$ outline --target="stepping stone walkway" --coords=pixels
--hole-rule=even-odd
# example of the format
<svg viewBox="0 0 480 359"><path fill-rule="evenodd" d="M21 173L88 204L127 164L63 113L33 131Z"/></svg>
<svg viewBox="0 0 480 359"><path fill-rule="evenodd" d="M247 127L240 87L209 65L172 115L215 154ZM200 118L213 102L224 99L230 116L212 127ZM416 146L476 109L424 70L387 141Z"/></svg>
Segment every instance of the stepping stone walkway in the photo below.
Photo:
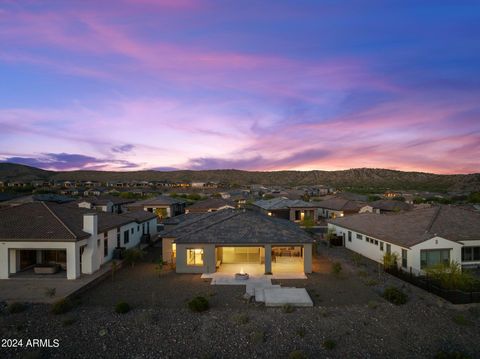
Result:
<svg viewBox="0 0 480 359"><path fill-rule="evenodd" d="M282 287L271 283L271 275L251 276L248 280L240 279L236 279L234 275L222 273L213 273L209 274L202 274L201 278L205 278L212 279L211 285L246 285L246 292L245 297L250 298L254 297L256 302L263 302L268 307L282 306L286 304L299 307L310 307L314 305L308 293L305 288Z"/></svg>

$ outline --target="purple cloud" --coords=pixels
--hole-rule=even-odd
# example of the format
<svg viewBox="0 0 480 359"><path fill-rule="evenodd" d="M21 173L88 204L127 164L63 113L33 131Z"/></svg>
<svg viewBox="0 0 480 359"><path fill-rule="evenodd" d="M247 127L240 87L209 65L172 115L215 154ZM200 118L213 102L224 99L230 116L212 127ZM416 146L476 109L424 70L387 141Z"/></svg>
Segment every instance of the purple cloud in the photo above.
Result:
<svg viewBox="0 0 480 359"><path fill-rule="evenodd" d="M110 159L101 159L89 156L79 154L57 153L46 153L36 157L7 157L2 162L7 162L21 164L45 169L64 170L71 170L82 169L86 170L91 169L91 170L104 168L109 165L122 169L136 168L138 165L129 161Z"/></svg>
<svg viewBox="0 0 480 359"><path fill-rule="evenodd" d="M196 158L190 160L185 167L189 169L198 170L221 169L232 169L255 170L270 170L272 169L291 168L305 164L314 161L322 160L330 155L330 151L323 149L307 149L307 150L296 152L285 157L275 158L268 158L258 155L250 158L238 159L227 159L210 157Z"/></svg>
<svg viewBox="0 0 480 359"><path fill-rule="evenodd" d="M116 153L124 153L132 151L135 147L134 145L130 144L126 144L124 145L112 147L112 151Z"/></svg>

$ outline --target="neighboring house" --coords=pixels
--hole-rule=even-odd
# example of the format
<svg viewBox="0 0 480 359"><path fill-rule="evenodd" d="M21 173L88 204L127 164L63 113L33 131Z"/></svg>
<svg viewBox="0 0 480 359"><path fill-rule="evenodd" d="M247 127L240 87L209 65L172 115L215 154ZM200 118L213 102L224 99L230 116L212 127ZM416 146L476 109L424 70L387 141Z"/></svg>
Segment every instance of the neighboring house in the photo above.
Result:
<svg viewBox="0 0 480 359"><path fill-rule="evenodd" d="M319 207L318 213L319 217L328 218L333 218L342 217L347 215L359 213L360 209L365 206L365 203L357 201L341 198L336 197L315 203Z"/></svg>
<svg viewBox="0 0 480 359"><path fill-rule="evenodd" d="M235 209L236 207L235 203L232 201L225 200L221 198L209 198L209 199L198 201L190 206L186 207L185 213L203 213L212 212L229 208L230 209Z"/></svg>
<svg viewBox="0 0 480 359"><path fill-rule="evenodd" d="M103 187L98 187L94 188L90 188L85 190L83 194L85 195L83 196L99 196L107 192L107 189Z"/></svg>
<svg viewBox="0 0 480 359"><path fill-rule="evenodd" d="M19 196L15 196L11 199L3 202L1 204L2 207L10 207L22 205L27 203L38 202L51 202L59 204L66 203L74 201L74 199L70 197L62 195L54 194L34 194L36 195Z"/></svg>
<svg viewBox="0 0 480 359"><path fill-rule="evenodd" d="M84 194L84 190L80 188L70 187L59 190L59 193L66 196L75 196L82 195Z"/></svg>
<svg viewBox="0 0 480 359"><path fill-rule="evenodd" d="M227 209L198 216L179 224L172 230L161 233L163 250L163 261L176 263L176 273L210 273L229 267L235 271L240 272L243 265L254 266L263 272L268 273L295 271L311 273L312 269L312 238L296 225L288 221L270 217L257 211L247 210L231 210Z"/></svg>
<svg viewBox="0 0 480 359"><path fill-rule="evenodd" d="M168 231L174 228L179 224L197 217L203 215L203 213L190 213L188 214L183 214L176 216L167 218L159 219L157 227L159 232L162 230L167 231Z"/></svg>
<svg viewBox="0 0 480 359"><path fill-rule="evenodd" d="M360 194L348 192L340 192L335 195L335 198L341 198L346 199L352 201L362 202L366 202L368 199L368 197L369 196Z"/></svg>
<svg viewBox="0 0 480 359"><path fill-rule="evenodd" d="M134 202L134 200L121 198L122 197L114 197L86 198L78 201L78 207L82 208L93 209L104 212L120 214L127 211L127 205Z"/></svg>
<svg viewBox="0 0 480 359"><path fill-rule="evenodd" d="M451 206L438 206L395 214L379 214L367 213L354 215L329 221L328 227L338 235L344 238L345 247L382 264L384 253L397 253L399 260L399 264L404 270L411 271L417 274L428 267L443 262L455 261L465 267L478 267L480 263L480 214L475 212Z"/></svg>
<svg viewBox="0 0 480 359"><path fill-rule="evenodd" d="M65 270L67 279L74 279L79 278L81 274L91 274L95 272L105 263L112 259L114 249L118 247L130 248L138 245L145 236L156 237L156 216L144 211L119 215L88 210L77 208L68 204L59 204L43 202L35 202L0 210L0 279L7 279L16 273L43 265L54 265L59 266Z"/></svg>
<svg viewBox="0 0 480 359"><path fill-rule="evenodd" d="M266 200L260 200L253 203L253 207L270 216L280 218L287 219L294 222L301 222L308 218L312 218L315 222L318 218L318 204L313 202L306 202L302 200L293 200L282 197Z"/></svg>
<svg viewBox="0 0 480 359"><path fill-rule="evenodd" d="M413 205L401 201L395 200L378 200L369 203L360 209L359 213L367 213L367 212L380 214L387 213L405 211L411 210L414 208Z"/></svg>
<svg viewBox="0 0 480 359"><path fill-rule="evenodd" d="M160 218L166 218L176 216L185 213L186 200L181 199L163 195L159 196L140 201L135 202L128 205L129 210L143 210L151 212L156 214Z"/></svg>

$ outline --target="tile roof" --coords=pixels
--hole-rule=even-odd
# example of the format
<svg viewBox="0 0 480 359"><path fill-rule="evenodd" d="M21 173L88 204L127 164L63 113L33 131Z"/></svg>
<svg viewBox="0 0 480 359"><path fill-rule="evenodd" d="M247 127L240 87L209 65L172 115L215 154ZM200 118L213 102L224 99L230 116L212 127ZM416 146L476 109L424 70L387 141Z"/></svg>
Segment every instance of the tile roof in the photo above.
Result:
<svg viewBox="0 0 480 359"><path fill-rule="evenodd" d="M135 202L135 201L131 199L127 199L117 196L103 196L99 197L90 197L78 200L78 203L85 202L91 203L93 205L105 205L109 203L110 202L114 205L118 205L131 203Z"/></svg>
<svg viewBox="0 0 480 359"><path fill-rule="evenodd" d="M381 200L374 201L367 204L366 205L373 207L371 208L379 209L385 211L392 211L409 210L413 209L413 206L409 204L402 201L394 200Z"/></svg>
<svg viewBox="0 0 480 359"><path fill-rule="evenodd" d="M20 240L33 240L74 241L89 237L91 235L83 231L83 216L88 213L92 213L92 210L78 208L69 204L59 204L47 202L33 202L0 210L0 238L3 240L13 239ZM132 222L141 222L156 217L152 213L141 211L145 213L132 212L128 214L123 214L119 215L110 213L100 212L96 212L98 220L98 232L101 233Z"/></svg>
<svg viewBox="0 0 480 359"><path fill-rule="evenodd" d="M260 200L252 204L265 210L275 210L293 208L314 208L318 207L316 203L312 202L308 202L301 200L293 200L284 197L280 197L267 200Z"/></svg>
<svg viewBox="0 0 480 359"><path fill-rule="evenodd" d="M313 240L305 231L290 221L271 217L253 210L233 210L227 209L222 211L210 212L179 224L174 229L165 232L160 236L175 238L176 243L203 243L226 244L260 244L265 243L280 244L311 243Z"/></svg>
<svg viewBox="0 0 480 359"><path fill-rule="evenodd" d="M370 213L360 214L329 220L328 222L372 237L405 247L409 247L434 237L439 236L454 241L480 240L480 214L475 212L452 206L436 206L428 208L394 214L374 214Z"/></svg>
<svg viewBox="0 0 480 359"><path fill-rule="evenodd" d="M209 199L198 201L190 206L189 205L186 209L190 211L206 211L212 209L218 209L227 206L231 206L229 207L235 208L235 203L232 201L227 200L220 198L209 198Z"/></svg>
<svg viewBox="0 0 480 359"><path fill-rule="evenodd" d="M135 202L128 205L130 207L150 206L161 205L165 206L166 205L171 205L179 203L186 203L185 199L171 197L171 196L160 195L155 197Z"/></svg>
<svg viewBox="0 0 480 359"><path fill-rule="evenodd" d="M319 208L323 208L332 210L343 211L357 211L366 204L358 201L354 201L342 198L335 197L322 201L316 203Z"/></svg>
<svg viewBox="0 0 480 359"><path fill-rule="evenodd" d="M64 222L65 218L58 217L57 212L51 209L51 205L44 202L34 202L4 209L0 211L0 237L2 240L7 239L27 239L50 240L57 240L74 241L80 239L89 237L89 234L76 227L71 226Z"/></svg>
<svg viewBox="0 0 480 359"><path fill-rule="evenodd" d="M119 216L128 218L138 223L141 223L150 220L155 219L158 217L153 213L148 211L140 210L138 211L133 211L124 213L119 215Z"/></svg>

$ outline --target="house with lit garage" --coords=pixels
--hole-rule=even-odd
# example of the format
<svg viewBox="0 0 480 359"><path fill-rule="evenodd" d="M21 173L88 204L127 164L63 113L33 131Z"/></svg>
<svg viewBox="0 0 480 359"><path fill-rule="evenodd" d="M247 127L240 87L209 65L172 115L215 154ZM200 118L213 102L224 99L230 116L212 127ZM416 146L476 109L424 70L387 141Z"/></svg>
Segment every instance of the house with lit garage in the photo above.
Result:
<svg viewBox="0 0 480 359"><path fill-rule="evenodd" d="M442 263L456 262L464 268L480 268L480 213L453 206L435 206L433 207L393 214L364 213L330 220L328 224L329 230L342 237L345 247L368 258L382 264L385 253L396 253L398 257L398 265L404 270L420 275L427 268Z"/></svg>
<svg viewBox="0 0 480 359"><path fill-rule="evenodd" d="M175 264L177 273L212 273L217 271L231 273L240 272L243 268L263 273L312 273L312 239L306 232L290 221L269 216L257 211L241 209L237 210L226 209L196 216L177 225L174 229L161 233L163 250L163 260Z"/></svg>
<svg viewBox="0 0 480 359"><path fill-rule="evenodd" d="M80 208L71 204L61 204L49 202L33 202L0 210L0 279L4 279L20 277L24 274L51 274L64 275L69 279L77 279L83 274L92 274L99 270L106 262L110 261L116 248L132 248L144 241L155 239L157 234L156 225L156 216L149 212L144 211L116 214Z"/></svg>
<svg viewBox="0 0 480 359"><path fill-rule="evenodd" d="M276 198L265 200L259 200L253 203L252 208L273 217L287 219L294 222L300 223L309 218L316 222L318 218L318 207L316 203L312 202L308 202L301 200L292 200L285 197Z"/></svg>

